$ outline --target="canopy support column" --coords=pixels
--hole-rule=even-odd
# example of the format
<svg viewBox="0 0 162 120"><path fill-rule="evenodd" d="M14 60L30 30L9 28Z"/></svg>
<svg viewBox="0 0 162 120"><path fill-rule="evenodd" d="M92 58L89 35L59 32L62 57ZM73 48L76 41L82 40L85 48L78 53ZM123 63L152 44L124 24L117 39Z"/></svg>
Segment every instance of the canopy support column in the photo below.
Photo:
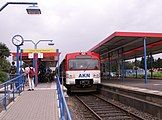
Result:
<svg viewBox="0 0 162 120"><path fill-rule="evenodd" d="M17 51L16 54L16 74L19 75L19 66L20 68L19 63L20 52L19 54L20 50L20 46L16 46Z"/></svg>
<svg viewBox="0 0 162 120"><path fill-rule="evenodd" d="M135 67L136 77L137 79L137 57L135 55Z"/></svg>
<svg viewBox="0 0 162 120"><path fill-rule="evenodd" d="M122 61L122 81L124 81L124 55L123 57L124 53L123 55L124 51L124 48L122 48L122 57L121 55Z"/></svg>
<svg viewBox="0 0 162 120"><path fill-rule="evenodd" d="M147 82L147 65L146 54L147 54L146 51L147 53L146 46L146 36L143 41L144 41L144 62L145 74L145 85Z"/></svg>
<svg viewBox="0 0 162 120"><path fill-rule="evenodd" d="M108 62L109 74L109 80L111 77L111 72L110 69L111 71L110 66L111 68L110 59L110 53L108 53Z"/></svg>
<svg viewBox="0 0 162 120"><path fill-rule="evenodd" d="M151 80L153 77L153 71L152 67L153 65L153 61L152 52L150 52L150 61L151 73Z"/></svg>
<svg viewBox="0 0 162 120"><path fill-rule="evenodd" d="M119 50L118 48L117 55L118 53L117 64L117 75L119 76L117 76L120 81L121 70L120 61L120 55Z"/></svg>

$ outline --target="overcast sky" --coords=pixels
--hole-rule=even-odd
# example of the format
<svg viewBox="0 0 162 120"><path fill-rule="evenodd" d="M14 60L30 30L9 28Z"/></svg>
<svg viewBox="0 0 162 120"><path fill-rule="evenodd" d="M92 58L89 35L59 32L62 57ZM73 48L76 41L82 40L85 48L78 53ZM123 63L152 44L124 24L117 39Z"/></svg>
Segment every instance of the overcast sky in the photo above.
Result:
<svg viewBox="0 0 162 120"><path fill-rule="evenodd" d="M15 51L16 49L11 40L14 35L18 34L22 35L24 39L30 39L36 42L41 39L53 39L55 44L54 47L59 49L63 57L66 53L80 51L86 51L88 50L116 31L141 32L158 32L162 33L162 0L25 0L31 2L37 2L42 12L42 15L28 15L25 10L29 5L8 5L5 9L0 12L0 42L4 43L8 46L11 51ZM33 44L29 43L25 43L22 48L33 48ZM37 48L46 48L48 47L46 43L40 43ZM0 0L0 6L3 6L8 0ZM10 0L10 2L17 1L19 0ZM20 1L26 1L22 0Z"/></svg>

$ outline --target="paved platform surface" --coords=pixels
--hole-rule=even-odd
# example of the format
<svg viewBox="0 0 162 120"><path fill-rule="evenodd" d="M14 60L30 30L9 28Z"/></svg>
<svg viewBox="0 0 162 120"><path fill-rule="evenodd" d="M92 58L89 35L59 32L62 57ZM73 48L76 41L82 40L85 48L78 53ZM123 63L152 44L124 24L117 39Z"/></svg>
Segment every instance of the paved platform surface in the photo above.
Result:
<svg viewBox="0 0 162 120"><path fill-rule="evenodd" d="M118 79L112 79L108 80L110 79L104 80L103 79L102 84L111 86L120 87L133 90L137 90L149 93L153 93L155 94L162 95L162 80L158 80L148 79L147 83L144 82L144 79L137 79L129 78L125 78L123 81Z"/></svg>
<svg viewBox="0 0 162 120"><path fill-rule="evenodd" d="M24 92L18 97L17 97L15 102L13 102L8 106L7 111L4 111L0 113L0 120L59 120L57 102L56 87L55 83L48 83L44 84L38 84L34 91L27 91L28 87L26 87Z"/></svg>

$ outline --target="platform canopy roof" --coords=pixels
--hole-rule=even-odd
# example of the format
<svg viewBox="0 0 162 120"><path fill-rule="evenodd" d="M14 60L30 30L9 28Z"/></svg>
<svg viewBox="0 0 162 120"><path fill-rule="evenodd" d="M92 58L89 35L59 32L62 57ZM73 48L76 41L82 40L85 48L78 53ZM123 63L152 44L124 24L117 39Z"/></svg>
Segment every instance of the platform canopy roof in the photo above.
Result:
<svg viewBox="0 0 162 120"><path fill-rule="evenodd" d="M37 53L38 54L38 58L41 60L39 61L43 61L47 63L51 63L51 67L56 67L58 60L59 54L60 54L57 50L53 49L24 49L21 55L20 53L19 56L23 55L22 56L22 60L25 62L27 62L27 63L32 61L34 57L34 53ZM13 60L16 60L16 54L18 53L14 52L11 52L11 54L13 58Z"/></svg>
<svg viewBox="0 0 162 120"><path fill-rule="evenodd" d="M142 57L144 53L144 39L146 40L147 50L147 54L151 54L150 53L154 54L161 53L162 51L162 33L153 33L135 32L114 32L114 33L105 39L89 50L90 51L96 52L100 54L101 55L101 59L106 59L110 56L111 59L115 59L117 56L121 56L126 60L131 59L137 57Z"/></svg>

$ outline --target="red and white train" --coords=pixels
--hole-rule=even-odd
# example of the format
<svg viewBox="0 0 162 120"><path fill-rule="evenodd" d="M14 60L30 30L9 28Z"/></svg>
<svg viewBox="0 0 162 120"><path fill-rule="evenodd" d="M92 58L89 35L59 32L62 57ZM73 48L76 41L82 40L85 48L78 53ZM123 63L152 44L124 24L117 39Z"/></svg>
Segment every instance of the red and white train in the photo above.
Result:
<svg viewBox="0 0 162 120"><path fill-rule="evenodd" d="M69 92L87 92L96 91L98 87L98 86L101 82L100 73L100 59L99 54L92 52L74 52L76 53L71 53L67 54L65 58L62 62L60 66L60 75L62 79L63 84L65 85Z"/></svg>

